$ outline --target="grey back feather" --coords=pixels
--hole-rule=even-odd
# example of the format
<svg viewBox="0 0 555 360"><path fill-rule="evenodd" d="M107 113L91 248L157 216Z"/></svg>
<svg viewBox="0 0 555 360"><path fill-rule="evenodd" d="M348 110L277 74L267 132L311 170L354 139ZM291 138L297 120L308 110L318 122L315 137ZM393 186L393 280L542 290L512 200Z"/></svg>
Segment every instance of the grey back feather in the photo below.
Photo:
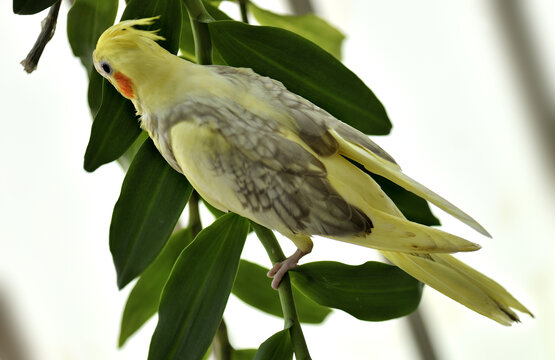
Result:
<svg viewBox="0 0 555 360"><path fill-rule="evenodd" d="M374 142L366 135L360 131L339 120L324 110L302 97L289 91L281 82L270 78L262 76L247 68L236 68L224 66L212 65L213 70L223 76L238 83L237 78L245 78L249 84L263 88L268 94L272 94L276 106L285 109L296 124L298 134L305 143L320 156L331 156L339 151L339 145L337 141L329 131L331 128L347 141L367 149L382 158L396 164L395 159Z"/></svg>

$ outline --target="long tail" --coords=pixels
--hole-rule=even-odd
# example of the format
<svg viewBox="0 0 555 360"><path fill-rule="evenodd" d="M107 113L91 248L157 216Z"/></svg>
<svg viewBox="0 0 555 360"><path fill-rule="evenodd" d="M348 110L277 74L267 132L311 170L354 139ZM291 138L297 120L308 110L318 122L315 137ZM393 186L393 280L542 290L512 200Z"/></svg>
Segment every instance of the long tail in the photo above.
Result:
<svg viewBox="0 0 555 360"><path fill-rule="evenodd" d="M372 198L366 197L364 209L374 222L384 222L375 226L372 233L366 238L344 239L340 240L377 248L375 241L400 244L400 250L381 248L383 255L394 264L412 276L472 310L507 326L520 319L513 309L534 316L531 312L498 283L450 255L440 253L439 248L446 250L450 247L460 247L458 251L471 250L469 242L465 243L453 235L407 221L394 204L386 201L386 197L376 196ZM340 153L358 162L371 172L385 177L412 192L433 203L486 236L491 236L484 228L468 215L441 197L402 173L398 165L375 153L370 149L344 139L333 130L334 136L340 144ZM367 178L363 180L351 173L345 182L350 181L356 189L370 188L373 180ZM421 248L411 251L407 251L411 236L417 234ZM427 243L438 246L436 251L424 251ZM410 237L405 241L404 234ZM374 191L369 194L380 192Z"/></svg>
<svg viewBox="0 0 555 360"><path fill-rule="evenodd" d="M514 322L520 322L519 317L512 309L528 314L533 317L532 313L505 289L495 281L460 261L450 255L444 254L414 255L402 253L381 251L383 255L394 264L415 278L425 283L456 301L477 312L503 325L509 326Z"/></svg>

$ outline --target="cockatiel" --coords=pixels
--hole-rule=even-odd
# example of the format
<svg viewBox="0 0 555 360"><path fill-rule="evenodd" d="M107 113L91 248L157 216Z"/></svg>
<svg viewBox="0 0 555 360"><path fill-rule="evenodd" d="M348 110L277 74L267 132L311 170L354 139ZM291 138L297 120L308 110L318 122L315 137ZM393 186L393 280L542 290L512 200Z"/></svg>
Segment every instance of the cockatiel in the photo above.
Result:
<svg viewBox="0 0 555 360"><path fill-rule="evenodd" d="M276 289L283 275L313 248L311 236L316 235L377 249L390 261L411 275L471 309L504 325L509 325L519 318L512 309L531 314L526 308L497 283L446 253L478 250L478 245L446 232L408 221L375 181L347 159L360 163L370 172L386 178L436 205L484 235L489 236L486 230L468 215L444 199L402 173L393 158L362 133L340 121L307 100L289 91L278 81L258 75L250 69L193 64L170 53L155 42L164 39L153 31L143 31L134 26L151 25L156 18L123 21L109 28L99 38L93 57L95 67L123 96L132 101L141 119L141 127L147 131L162 155L173 168L184 175L204 199L222 211L232 211L279 232L293 241L299 250L284 262L276 264L268 275L275 277L271 285Z"/></svg>

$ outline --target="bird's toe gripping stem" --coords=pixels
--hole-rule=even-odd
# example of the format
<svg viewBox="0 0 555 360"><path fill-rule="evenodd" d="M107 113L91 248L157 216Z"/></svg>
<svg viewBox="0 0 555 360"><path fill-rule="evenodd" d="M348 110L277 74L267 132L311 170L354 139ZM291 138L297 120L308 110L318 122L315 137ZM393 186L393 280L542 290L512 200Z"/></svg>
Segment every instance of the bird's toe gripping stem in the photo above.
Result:
<svg viewBox="0 0 555 360"><path fill-rule="evenodd" d="M304 256L310 252L310 250L307 252L297 249L295 253L283 261L275 263L274 265L267 274L268 277L273 278L271 285L273 289L277 290L281 281L287 272L297 266L299 260Z"/></svg>

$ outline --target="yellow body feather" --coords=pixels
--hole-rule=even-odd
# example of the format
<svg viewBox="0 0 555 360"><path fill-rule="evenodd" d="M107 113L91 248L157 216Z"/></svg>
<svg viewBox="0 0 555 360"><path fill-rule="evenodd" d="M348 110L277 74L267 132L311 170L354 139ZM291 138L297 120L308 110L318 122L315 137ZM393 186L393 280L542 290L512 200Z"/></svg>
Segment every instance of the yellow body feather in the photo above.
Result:
<svg viewBox="0 0 555 360"><path fill-rule="evenodd" d="M152 24L153 18L120 22L109 29L100 37L94 55L95 68L125 96L133 102L145 128L166 160L178 171L184 174L199 193L214 206L224 211L232 211L288 236L304 254L312 249L311 235L320 235L341 241L379 249L393 263L411 275L473 310L507 326L519 318L510 308L532 314L497 283L445 253L478 250L479 246L460 237L407 220L374 180L347 160L351 158L373 173L381 175L438 206L484 235L490 236L475 220L447 201L405 175L390 156L365 136L304 99L290 92L280 82L254 74L253 70L216 66L198 66L169 53L154 42L162 38L152 32L137 30L134 26Z"/></svg>

